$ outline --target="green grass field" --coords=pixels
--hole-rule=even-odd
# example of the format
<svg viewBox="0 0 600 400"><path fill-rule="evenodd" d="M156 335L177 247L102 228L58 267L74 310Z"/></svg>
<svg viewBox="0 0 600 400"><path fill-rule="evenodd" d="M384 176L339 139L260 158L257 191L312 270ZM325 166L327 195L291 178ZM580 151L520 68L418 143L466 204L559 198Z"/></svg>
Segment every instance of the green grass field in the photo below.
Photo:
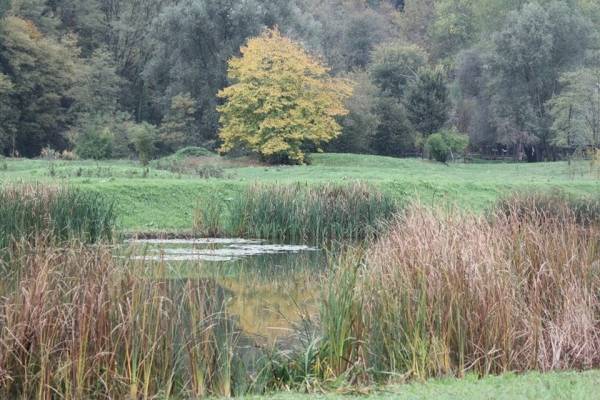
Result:
<svg viewBox="0 0 600 400"><path fill-rule="evenodd" d="M573 194L600 193L600 174L597 169L591 172L589 162L580 162L569 165L565 162L528 164L524 163L480 163L466 164L458 163L447 165L416 159L400 159L376 156L336 154L316 154L310 166L292 166L224 165L225 178L204 179L196 176L175 173L150 167L147 172L137 163L129 161L82 161L0 160L0 182L51 182L62 185L71 185L112 196L117 202L120 226L127 231L182 230L191 229L193 211L200 195L217 192L224 200L253 182L281 183L302 182L310 183L329 182L368 181L399 198L418 199L425 204L444 205L454 204L466 209L482 210L502 194L515 190L545 190L560 189ZM220 164L217 157L208 157L202 162Z"/></svg>
<svg viewBox="0 0 600 400"><path fill-rule="evenodd" d="M480 380L475 378L430 380L426 383L415 383L390 387L382 391L375 391L367 396L332 394L318 396L313 394L305 395L290 393L284 393L266 397L251 397L247 399L260 399L293 400L316 399L328 400L345 399L358 399L431 400L558 400L564 400L595 399L599 397L597 388L600 384L600 371L590 371L589 372L533 373L520 375L510 374L488 377Z"/></svg>

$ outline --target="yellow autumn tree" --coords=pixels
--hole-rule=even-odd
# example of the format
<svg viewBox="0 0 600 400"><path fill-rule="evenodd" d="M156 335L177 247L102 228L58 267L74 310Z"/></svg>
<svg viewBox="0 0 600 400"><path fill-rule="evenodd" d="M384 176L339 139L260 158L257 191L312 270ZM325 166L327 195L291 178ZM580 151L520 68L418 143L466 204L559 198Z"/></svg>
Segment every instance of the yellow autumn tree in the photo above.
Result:
<svg viewBox="0 0 600 400"><path fill-rule="evenodd" d="M352 92L349 82L329 77L329 68L322 65L304 50L302 46L281 35L277 29L268 29L259 36L251 39L241 50L241 56L229 60L228 78L233 84L219 92L219 97L224 99L224 104L219 107L221 128L220 137L223 143L220 152L225 153L239 147L256 152L264 159L271 162L288 162L302 164L305 159L305 149L309 144L319 150L321 145L337 137L342 130L335 117L348 114L343 102Z"/></svg>

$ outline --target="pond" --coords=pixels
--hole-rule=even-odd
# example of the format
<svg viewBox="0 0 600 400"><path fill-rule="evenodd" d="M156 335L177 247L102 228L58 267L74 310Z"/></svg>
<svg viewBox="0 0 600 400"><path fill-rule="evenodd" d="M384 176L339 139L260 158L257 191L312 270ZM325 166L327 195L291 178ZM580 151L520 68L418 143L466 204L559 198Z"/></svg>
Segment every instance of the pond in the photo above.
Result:
<svg viewBox="0 0 600 400"><path fill-rule="evenodd" d="M223 308L237 323L242 333L262 342L271 343L291 335L300 323L317 315L319 310L318 299L321 293L322 274L325 270L327 263L325 252L317 248L301 245L275 244L260 240L207 238L195 239L156 239L130 240L126 242L134 258L150 264L165 265L171 278L183 280L197 278L213 280L225 292Z"/></svg>

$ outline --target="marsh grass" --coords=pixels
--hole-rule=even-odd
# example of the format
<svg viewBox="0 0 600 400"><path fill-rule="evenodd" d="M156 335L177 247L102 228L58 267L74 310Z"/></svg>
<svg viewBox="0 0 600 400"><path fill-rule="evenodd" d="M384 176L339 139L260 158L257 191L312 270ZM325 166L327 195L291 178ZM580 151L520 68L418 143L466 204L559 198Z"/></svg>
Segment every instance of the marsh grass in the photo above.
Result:
<svg viewBox="0 0 600 400"><path fill-rule="evenodd" d="M536 219L543 223L549 218L562 218L564 219L575 218L576 222L582 224L600 224L600 195L592 196L575 196L569 195L561 191L554 191L552 192L517 192L499 199L494 206L492 213L501 213L508 216L513 215L525 219Z"/></svg>
<svg viewBox="0 0 600 400"><path fill-rule="evenodd" d="M14 240L44 236L46 239L59 242L75 238L88 243L93 243L103 240L110 240L114 232L116 217L113 203L99 195L74 189L68 189L38 185L20 185L0 188L0 249L4 249Z"/></svg>
<svg viewBox="0 0 600 400"><path fill-rule="evenodd" d="M331 353L330 365L338 373L360 362L373 379L424 379L437 376L461 376L471 372L482 376L510 371L587 369L600 367L600 225L593 223L583 223L577 209L566 201L547 200L553 207L532 207L529 199L515 198L505 201L492 216L479 216L413 207L390 224L389 231L365 255L341 259L336 273L332 275L332 291L323 314L324 337L333 338L337 351ZM368 349L367 357L357 350L361 345Z"/></svg>
<svg viewBox="0 0 600 400"><path fill-rule="evenodd" d="M33 246L26 240L13 245L10 261L21 273L0 285L0 397L14 399L61 399L128 398L140 399L169 398L197 398L211 395L228 396L233 393L234 357L238 334L231 320L222 309L224 293L211 281L196 279L161 279L155 270L150 274L143 263L115 259L110 248L103 246L88 247L74 242L61 249L41 245Z"/></svg>
<svg viewBox="0 0 600 400"><path fill-rule="evenodd" d="M397 202L371 185L359 182L353 184L341 185L331 184L309 185L305 184L283 185L254 185L228 202L228 211L225 215L224 229L229 235L261 238L288 242L321 243L328 241L355 240L366 239L375 233L381 222L390 218L398 209Z"/></svg>

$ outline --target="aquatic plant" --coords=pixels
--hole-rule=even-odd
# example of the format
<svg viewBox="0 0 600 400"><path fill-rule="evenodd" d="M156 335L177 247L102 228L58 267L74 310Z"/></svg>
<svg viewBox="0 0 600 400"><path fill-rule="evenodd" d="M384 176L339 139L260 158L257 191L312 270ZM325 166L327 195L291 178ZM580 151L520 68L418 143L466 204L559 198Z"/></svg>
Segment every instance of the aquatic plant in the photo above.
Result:
<svg viewBox="0 0 600 400"><path fill-rule="evenodd" d="M565 218L574 217L578 223L587 224L600 224L600 195L576 196L570 195L562 191L554 191L550 192L519 192L513 193L498 200L494 206L492 212L495 213L499 212L508 215L517 215L523 218L538 220L544 223L547 217L560 218Z"/></svg>
<svg viewBox="0 0 600 400"><path fill-rule="evenodd" d="M332 366L346 365L372 372L371 377L387 380L391 377L423 379L436 376L461 375L472 372L482 375L513 371L599 368L600 364L600 226L582 221L579 211L569 203L555 200L553 212L521 207L525 199L508 201L492 216L465 215L416 207L397 217L386 234L363 257L345 258L337 266L343 270L332 275L332 287L341 288L350 285L350 289L334 291L334 300L328 300L322 313L323 327L347 326L346 333L335 341L341 347L345 338L354 342L354 350L332 360ZM341 309L338 304L349 304L349 292L360 306ZM356 351L358 344L365 344L367 354ZM348 277L357 276L354 288ZM336 338L325 329L323 336Z"/></svg>
<svg viewBox="0 0 600 400"><path fill-rule="evenodd" d="M75 189L44 186L45 185L16 185L0 188L0 249L6 248L12 240L44 236L47 240L62 241L75 238L90 243L111 239L115 227L116 215L113 202L98 194Z"/></svg>
<svg viewBox="0 0 600 400"><path fill-rule="evenodd" d="M141 399L168 398L196 398L212 395L229 396L234 392L235 358L238 333L233 322L222 309L224 296L223 290L209 280L160 278L159 270L165 271L165 265L154 266L151 275L143 263L114 257L110 248L101 245L92 247L71 243L60 249L49 247L43 241L34 246L28 241L21 241L12 246L10 259L2 262L14 264L8 270L20 272L0 282L0 398L47 399L53 398L76 399L124 398Z"/></svg>
<svg viewBox="0 0 600 400"><path fill-rule="evenodd" d="M376 233L380 223L392 217L399 207L396 201L371 185L359 182L352 184L342 185L332 184L310 185L303 184L285 185L254 185L228 202L228 212L225 216L224 231L231 235L262 238L285 241L319 243L338 240L358 240L365 239Z"/></svg>

